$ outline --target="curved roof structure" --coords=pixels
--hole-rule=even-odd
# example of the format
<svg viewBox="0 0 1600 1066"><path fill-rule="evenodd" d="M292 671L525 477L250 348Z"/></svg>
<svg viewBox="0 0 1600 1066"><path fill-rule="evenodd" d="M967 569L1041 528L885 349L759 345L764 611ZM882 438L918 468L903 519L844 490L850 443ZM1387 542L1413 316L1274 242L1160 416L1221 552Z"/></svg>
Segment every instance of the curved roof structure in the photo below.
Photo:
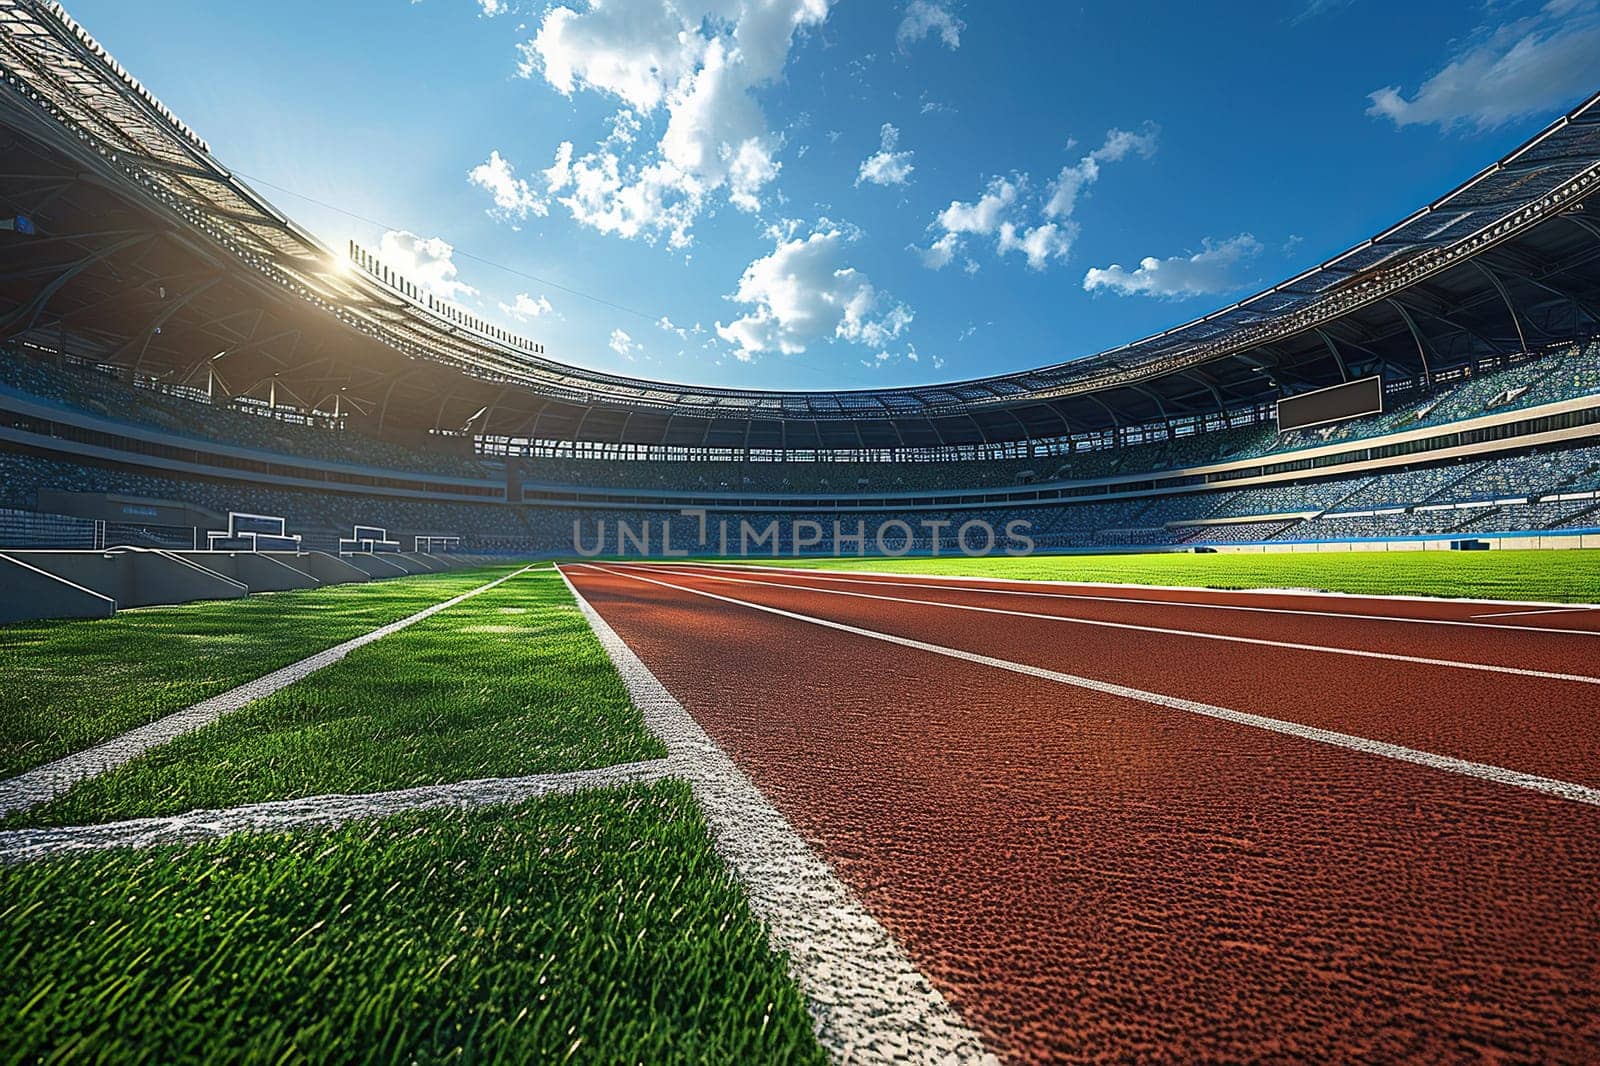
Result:
<svg viewBox="0 0 1600 1066"><path fill-rule="evenodd" d="M458 430L537 439L748 448L916 447L1045 439L1110 426L1213 413L1372 373L1413 377L1490 355L1533 349L1594 332L1600 321L1600 220L1585 204L1600 185L1600 94L1501 160L1394 226L1310 271L1192 322L1099 354L1031 370L954 383L899 389L797 392L693 387L596 372L557 362L537 345L427 296L359 252L332 252L226 169L204 142L107 55L53 0L0 0L0 128L7 140L0 209L35 221L37 235L0 234L0 339L20 339L236 395L272 388L308 409L353 411L379 432Z"/></svg>

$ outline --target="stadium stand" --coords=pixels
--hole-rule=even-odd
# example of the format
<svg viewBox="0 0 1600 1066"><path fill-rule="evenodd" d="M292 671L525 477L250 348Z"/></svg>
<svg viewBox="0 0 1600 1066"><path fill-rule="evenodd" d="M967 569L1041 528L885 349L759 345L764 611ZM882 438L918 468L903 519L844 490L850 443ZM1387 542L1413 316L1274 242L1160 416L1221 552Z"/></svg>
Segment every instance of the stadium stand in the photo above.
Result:
<svg viewBox="0 0 1600 1066"><path fill-rule="evenodd" d="M998 527L1018 517L1032 522L1037 547L1055 549L1261 540L1279 538L1407 536L1466 528L1512 531L1563 528L1566 520L1590 510L1594 500L1512 506L1493 502L1600 490L1600 445L1583 446L1350 477L1038 506L840 510L759 511L731 506L711 509L760 526L774 519L880 523L898 515L915 523L981 520ZM657 524L673 511L626 508L569 508L483 504L277 489L241 483L175 477L0 451L0 506L16 514L34 514L39 488L188 503L221 517L230 509L284 515L312 548L334 550L341 528L367 521L408 536L455 534L470 551L570 552L574 519L589 528L597 521ZM127 543L187 547L186 532L147 528ZM0 537L46 538L62 535L0 524ZM675 543L687 546L694 519L683 519ZM1257 520L1195 527L1185 523L1232 518ZM919 532L913 551L933 550L932 540ZM956 543L952 533L940 542L946 550Z"/></svg>
<svg viewBox="0 0 1600 1066"><path fill-rule="evenodd" d="M154 379L140 379L136 386L118 379L113 367L46 361L14 350L0 360L0 387L15 396L83 412L111 421L150 428L210 443L231 444L277 456L320 459L390 471L438 474L457 477L485 477L485 468L475 458L442 450L411 448L338 427L336 420L240 398L227 406L215 406L199 390L166 391Z"/></svg>
<svg viewBox="0 0 1600 1066"><path fill-rule="evenodd" d="M213 526L224 526L229 511L283 515L297 532L304 532L306 548L335 551L341 530L364 521L415 535L461 535L472 551L529 551L529 532L519 509L443 501L418 501L389 497L274 489L247 483L171 477L131 470L0 451L0 506L31 513L36 509L39 488L91 494L106 494L189 504L209 512ZM169 529L158 533L145 526L146 535L123 542L173 547L193 547L195 538ZM29 543L12 542L1 546L34 546Z"/></svg>
<svg viewBox="0 0 1600 1066"><path fill-rule="evenodd" d="M751 492L800 495L962 490L1097 479L1174 470L1273 455L1430 427L1441 427L1490 413L1504 413L1600 394L1600 341L1562 346L1543 356L1530 356L1510 367L1490 367L1450 375L1431 382L1402 381L1385 413L1327 427L1278 433L1259 411L1232 412L1232 420L1257 419L1253 424L1198 432L1128 445L1119 444L1117 436L1043 443L1035 455L1019 458L948 460L910 458L894 461L707 460L687 454L681 459L528 457L526 482L530 488L561 486L696 492ZM1119 438L1160 432L1161 427L1139 426Z"/></svg>
<svg viewBox="0 0 1600 1066"><path fill-rule="evenodd" d="M1267 521L1251 523L1234 523L1218 526L1191 527L1187 532L1179 531L1179 543L1246 543L1266 541L1282 535L1288 535L1298 525L1299 521Z"/></svg>
<svg viewBox="0 0 1600 1066"><path fill-rule="evenodd" d="M818 519L858 503L872 508L872 492L904 495L921 522L981 519L1000 526L1019 515L1034 523L1038 548L1061 549L1319 538L1415 536L1467 529L1508 531L1562 528L1591 509L1581 501L1543 505L1539 497L1600 489L1600 445L1579 440L1570 446L1428 462L1407 454L1379 473L1282 477L1270 484L1211 488L1200 478L1178 480L1203 491L1153 493L1146 476L1211 463L1293 456L1285 440L1307 446L1372 439L1442 417L1470 418L1538 392L1544 403L1577 400L1595 392L1600 345L1589 343L1502 370L1454 379L1400 409L1339 426L1337 434L1274 434L1268 426L1248 425L1125 447L1089 449L1068 456L910 463L846 461L707 463L631 459L530 461L530 484L663 490L659 506L670 506L672 492L706 493L710 504L745 516L776 513L740 508L740 497L756 493L795 497L801 517L823 497L831 509L814 511ZM282 514L306 534L307 547L333 549L341 529L361 521L379 524L405 535L460 535L470 551L561 552L572 546L572 522L601 515L640 522L652 512L611 507L590 513L387 495L311 491L240 480L180 476L144 465L96 463L0 450L0 507L36 518L0 523L0 536L15 543L59 544L83 537L67 517L39 513L39 489L184 503L221 517L230 511ZM369 439L296 422L278 422L130 387L98 371L67 371L13 354L0 360L0 380L15 394L138 424L154 424L200 441L234 423L268 425L264 439L228 431L228 443L262 450L263 461L288 454L393 461L398 472L434 463L434 470L461 473L466 466L410 449L375 447ZM970 497L965 508L930 508L942 493L1067 484L1115 477L1127 498L1050 506L982 507L983 497ZM117 522L103 532L121 544L188 548L195 531ZM917 534L914 551L954 550L955 540Z"/></svg>

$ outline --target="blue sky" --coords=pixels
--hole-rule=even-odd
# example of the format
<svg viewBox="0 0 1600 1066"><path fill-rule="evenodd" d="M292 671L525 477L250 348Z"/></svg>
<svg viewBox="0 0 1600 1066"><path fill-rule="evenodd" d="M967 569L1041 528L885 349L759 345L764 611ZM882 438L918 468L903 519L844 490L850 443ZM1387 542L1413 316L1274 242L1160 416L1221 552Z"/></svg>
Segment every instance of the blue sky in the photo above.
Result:
<svg viewBox="0 0 1600 1066"><path fill-rule="evenodd" d="M1177 324L1288 277L1379 231L1494 160L1600 86L1600 0L1471 3L1307 0L1179 5L1145 0L1091 4L902 0L282 0L224 5L208 0L71 0L68 11L260 192L337 249L351 237L463 306L545 343L549 355L575 364L678 381L752 387L864 387L959 379L1074 358Z"/></svg>

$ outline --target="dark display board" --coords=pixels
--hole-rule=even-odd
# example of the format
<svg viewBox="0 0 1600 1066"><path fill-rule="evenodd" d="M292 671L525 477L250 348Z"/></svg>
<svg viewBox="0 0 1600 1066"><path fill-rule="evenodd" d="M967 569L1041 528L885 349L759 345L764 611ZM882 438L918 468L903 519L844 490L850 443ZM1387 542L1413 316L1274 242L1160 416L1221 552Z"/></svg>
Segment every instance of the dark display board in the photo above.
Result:
<svg viewBox="0 0 1600 1066"><path fill-rule="evenodd" d="M1279 432L1327 424L1383 412L1383 392L1381 376L1375 376L1278 400L1276 408Z"/></svg>

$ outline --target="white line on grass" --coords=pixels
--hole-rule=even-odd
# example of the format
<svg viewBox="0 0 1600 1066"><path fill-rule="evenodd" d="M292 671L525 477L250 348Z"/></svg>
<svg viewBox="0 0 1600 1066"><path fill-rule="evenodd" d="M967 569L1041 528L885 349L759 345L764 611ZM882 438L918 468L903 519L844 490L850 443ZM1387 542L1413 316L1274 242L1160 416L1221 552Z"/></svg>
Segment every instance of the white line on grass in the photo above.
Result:
<svg viewBox="0 0 1600 1066"><path fill-rule="evenodd" d="M339 661L358 648L406 628L527 572L532 567L526 567L272 672L83 751L77 752L0 782L0 815L26 809L53 799L81 781L104 774L181 735L196 730Z"/></svg>
<svg viewBox="0 0 1600 1066"><path fill-rule="evenodd" d="M201 810L168 817L141 818L98 825L0 831L0 864L20 863L90 851L193 843L243 832L273 832L335 826L354 820L380 818L413 811L507 805L551 794L570 793L657 781L671 775L670 760L659 759L572 772L477 780L359 795L326 795L260 803L219 810Z"/></svg>
<svg viewBox="0 0 1600 1066"><path fill-rule="evenodd" d="M940 576L908 572L904 577L922 578L920 582L885 572L846 571L711 563L673 564L654 561L650 565L666 569L678 569L686 565L710 569L750 572L757 570L842 583L900 587L975 594L1191 608L1223 611L1310 616L1314 617L1471 628L1492 631L1528 632L1600 638L1600 631L1513 624L1496 624L1460 619L1441 619L1290 608L1158 599L1145 597L1096 595L1009 588L970 587L952 583L929 583ZM1590 604L1471 615L1472 619L1481 619L1555 613L1592 611ZM1239 592L1263 593L1270 590L1226 590L1210 590L1221 595ZM1280 590L1270 591L1280 595L1301 595ZM1155 588L1151 586L1115 586L1134 588ZM890 581L868 579L873 577L894 579ZM1381 597L1361 597L1381 601ZM1011 579L1024 584L1026 579Z"/></svg>
<svg viewBox="0 0 1600 1066"><path fill-rule="evenodd" d="M1600 806L1600 789L1343 733L1208 704L934 644L777 608L592 564L584 564L602 572L850 634L1092 691L1337 747L1536 792L1579 803Z"/></svg>
<svg viewBox="0 0 1600 1066"><path fill-rule="evenodd" d="M822 595L838 596L1048 621L1078 625L1186 637L1190 638L1373 659L1593 685L1600 685L1600 677L1358 649L1268 639L1025 611L874 594L748 578L737 578L657 567L662 572L696 579L788 589Z"/></svg>
<svg viewBox="0 0 1600 1066"><path fill-rule="evenodd" d="M573 585L562 568L558 567L650 728L667 745L677 775L688 779L712 832L718 852L743 884L753 910L768 924L772 946L789 954L792 974L806 997L822 1044L842 1063L875 1062L995 1063L980 1040L824 862L695 721Z"/></svg>

